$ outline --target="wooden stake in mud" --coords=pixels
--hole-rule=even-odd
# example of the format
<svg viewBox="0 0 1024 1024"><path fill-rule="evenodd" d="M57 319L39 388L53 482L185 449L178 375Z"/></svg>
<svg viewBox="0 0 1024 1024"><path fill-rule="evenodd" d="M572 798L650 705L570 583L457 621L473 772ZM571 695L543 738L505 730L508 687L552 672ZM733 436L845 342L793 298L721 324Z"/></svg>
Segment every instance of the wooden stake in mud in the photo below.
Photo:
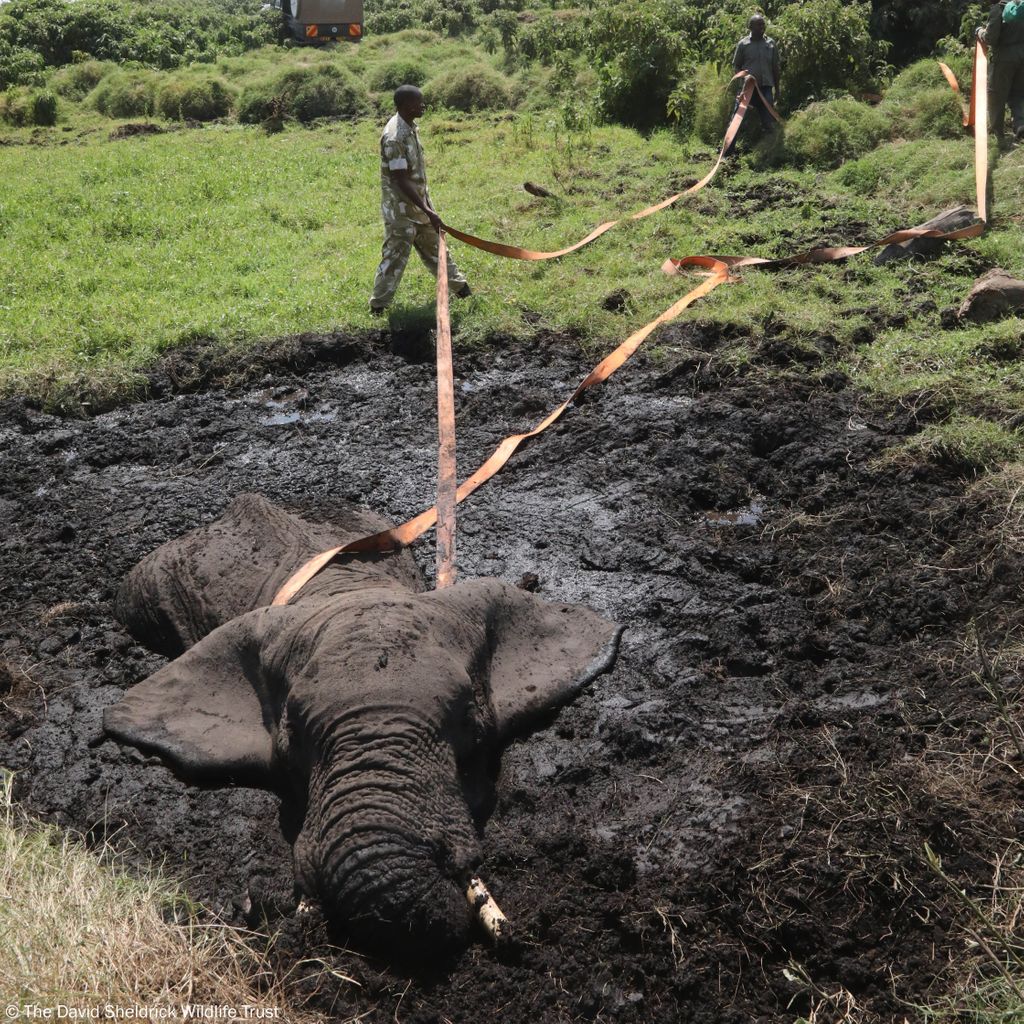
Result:
<svg viewBox="0 0 1024 1024"><path fill-rule="evenodd" d="M449 308L449 293L445 234L442 229L439 233L436 304L436 346L439 444L438 449L436 574L436 590L453 585L455 581L456 512L457 498L455 417L452 350Z"/></svg>
<svg viewBox="0 0 1024 1024"><path fill-rule="evenodd" d="M466 893L467 900L476 912L483 927L494 944L498 945L511 938L511 927L507 919L496 903L483 881L478 877L472 877L469 882Z"/></svg>

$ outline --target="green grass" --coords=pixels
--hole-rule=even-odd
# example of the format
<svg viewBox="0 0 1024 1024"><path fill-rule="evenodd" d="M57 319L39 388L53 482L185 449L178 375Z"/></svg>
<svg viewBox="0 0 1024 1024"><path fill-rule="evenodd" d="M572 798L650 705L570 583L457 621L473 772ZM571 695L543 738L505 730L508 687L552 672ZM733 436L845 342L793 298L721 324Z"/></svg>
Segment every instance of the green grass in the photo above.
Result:
<svg viewBox="0 0 1024 1024"><path fill-rule="evenodd" d="M57 405L93 393L136 394L139 370L164 350L202 339L233 347L296 332L375 328L366 306L381 242L377 161L379 117L286 130L275 135L231 122L113 143L107 136L114 122L72 102L55 129L11 130L0 156L0 392L27 392ZM818 245L866 242L974 197L970 138L890 142L830 173L765 164L757 153L726 169L706 191L642 222L627 222L578 255L539 265L500 260L454 242L452 251L474 284L475 298L455 307L456 344L481 344L497 334L530 337L545 329L569 333L596 355L666 308L692 282L659 273L667 255L730 253L782 256ZM855 381L894 403L930 395L944 417L981 418L1014 436L1008 420L1021 409L1021 356L1009 344L1019 320L982 329L944 330L940 313L959 304L985 262L1024 277L1024 151L993 157L993 227L983 239L951 246L936 261L875 267L868 255L837 265L743 274L743 283L722 288L683 315L685 319L731 325L733 336L748 336L721 354L738 363L757 359L758 340L770 329L833 352ZM435 204L453 226L543 250L582 237L595 223L637 210L702 175L713 159L712 148L664 130L645 137L620 126L587 127L553 104L541 110L522 82L512 83L517 109L470 116L432 110L422 123ZM293 64L338 61L366 82L389 63L416 59L436 75L460 62L497 63L471 44L410 31L329 52L263 50L193 70L219 73L234 89ZM434 283L413 258L393 316L430 323ZM527 179L548 186L559 198L535 199L520 188ZM623 288L630 296L622 313L603 309L604 298ZM1010 442L984 450L1017 451Z"/></svg>

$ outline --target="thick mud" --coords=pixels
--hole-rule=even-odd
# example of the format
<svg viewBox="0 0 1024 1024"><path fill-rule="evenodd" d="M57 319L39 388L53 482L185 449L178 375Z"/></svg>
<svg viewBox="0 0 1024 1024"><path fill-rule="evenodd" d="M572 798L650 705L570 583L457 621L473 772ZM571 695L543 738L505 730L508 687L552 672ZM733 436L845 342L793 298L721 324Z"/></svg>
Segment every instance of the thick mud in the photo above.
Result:
<svg viewBox="0 0 1024 1024"><path fill-rule="evenodd" d="M237 493L255 490L304 514L330 516L344 502L362 503L399 521L432 503L435 386L431 368L373 341L323 340L328 364L247 366L243 388L174 393L186 374L178 364L154 379L164 396L85 421L59 420L14 403L0 411L0 762L18 771L16 797L28 811L164 864L201 901L228 920L278 931L277 957L324 1015L404 1022L792 1021L842 990L871 1020L903 1019L941 975L949 945L940 886L920 869L925 840L946 857L949 870L982 876L995 839L968 827L977 813L922 776L922 751L949 726L949 712L969 682L952 683L948 665L970 619L1019 610L1021 566L988 550L978 519L963 515L965 485L953 467L905 468L882 454L914 425L867 406L839 374L730 375L716 371L715 338L692 326L664 331L662 359L640 355L461 508L457 558L464 576L498 576L559 600L585 603L628 626L618 663L547 728L506 753L497 808L485 832L485 878L518 931L518 946L500 956L481 945L428 977L336 950L316 915L296 913L290 851L280 834L277 798L255 789L201 789L181 783L158 761L104 738L101 711L163 662L132 641L112 617L112 594L127 570L159 544L218 516ZM470 470L505 433L523 428L564 397L588 367L570 345L554 343L458 356L459 468ZM418 562L432 573L430 540L415 548ZM310 958L322 957L339 975L316 974ZM777 343L763 362L787 362Z"/></svg>

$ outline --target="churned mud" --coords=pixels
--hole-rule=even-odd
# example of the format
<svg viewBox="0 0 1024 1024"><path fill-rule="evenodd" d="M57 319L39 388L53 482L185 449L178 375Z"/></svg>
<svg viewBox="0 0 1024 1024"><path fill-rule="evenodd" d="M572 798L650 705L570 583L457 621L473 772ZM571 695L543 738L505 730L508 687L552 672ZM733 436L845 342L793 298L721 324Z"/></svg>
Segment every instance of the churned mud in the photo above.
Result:
<svg viewBox="0 0 1024 1024"><path fill-rule="evenodd" d="M517 930L518 946L499 955L481 945L427 976L338 950L316 914L297 914L289 846L281 839L276 798L260 790L191 788L155 760L104 738L101 711L164 662L130 639L112 616L112 594L126 572L157 545L218 516L236 494L252 490L305 514L329 516L339 500L360 502L399 521L433 502L435 380L414 339L397 354L378 338L306 340L281 360L242 366L243 386L207 389L202 353L163 367L152 379L158 398L83 421L57 419L11 402L0 412L0 762L18 771L16 797L28 811L163 864L210 908L231 921L279 932L276 957L325 1016L408 1022L627 1020L636 1022L789 1021L832 998L854 1000L867 1019L902 1020L936 983L952 943L941 887L921 866L927 841L957 877L984 877L997 834L970 826L985 809L967 804L929 767L925 752L965 727L951 715L974 683L950 670L970 619L1003 621L1020 609L1020 561L991 548L956 467L906 467L882 454L916 426L868 406L839 374L733 375L717 369L715 339L691 325L663 332L664 357L638 356L460 509L459 572L498 577L562 601L584 603L628 626L618 663L546 729L513 746L505 756L497 809L486 829L484 877ZM531 425L577 383L587 363L569 344L554 342L457 356L460 469L469 471L505 433ZM415 548L422 567L432 573L430 539ZM763 361L786 364L776 344Z"/></svg>

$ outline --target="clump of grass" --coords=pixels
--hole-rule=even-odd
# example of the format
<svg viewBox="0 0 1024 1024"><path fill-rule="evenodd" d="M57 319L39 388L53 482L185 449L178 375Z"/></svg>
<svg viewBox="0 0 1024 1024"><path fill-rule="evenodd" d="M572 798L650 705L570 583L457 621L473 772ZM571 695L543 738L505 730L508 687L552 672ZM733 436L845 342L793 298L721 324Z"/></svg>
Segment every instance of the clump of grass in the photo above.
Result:
<svg viewBox="0 0 1024 1024"><path fill-rule="evenodd" d="M961 100L944 79L936 60L926 59L909 66L895 78L887 90L880 109L891 118L894 137L906 139L919 139L928 137L955 138L961 134ZM945 59L957 75L966 96L970 88L968 65L963 57L951 56Z"/></svg>
<svg viewBox="0 0 1024 1024"><path fill-rule="evenodd" d="M997 423L971 415L954 415L944 422L928 426L899 449L894 450L891 457L899 459L908 458L914 461L927 461L948 466L967 473L983 472L1020 458L1024 451L1024 436Z"/></svg>
<svg viewBox="0 0 1024 1024"><path fill-rule="evenodd" d="M154 112L154 104L158 78L153 72L128 70L114 73L104 77L89 96L89 102L101 113L112 118L123 118L149 116Z"/></svg>
<svg viewBox="0 0 1024 1024"><path fill-rule="evenodd" d="M426 69L418 62L408 59L398 59L381 64L370 73L368 80L368 85L371 90L383 92L390 92L405 84L420 86L427 80L428 74Z"/></svg>
<svg viewBox="0 0 1024 1024"><path fill-rule="evenodd" d="M467 112L508 108L511 102L511 96L507 80L497 72L484 65L478 65L430 82L428 91L431 101L450 109Z"/></svg>
<svg viewBox="0 0 1024 1024"><path fill-rule="evenodd" d="M797 113L790 121L787 128L787 149L797 163L822 168L836 167L848 160L855 159L874 149L890 133L891 123L887 113L846 96L846 98L814 103Z"/></svg>
<svg viewBox="0 0 1024 1024"><path fill-rule="evenodd" d="M175 75L168 78L160 87L156 95L155 106L159 115L172 120L213 121L227 116L230 112L233 100L233 93L222 79L210 76Z"/></svg>
<svg viewBox="0 0 1024 1024"><path fill-rule="evenodd" d="M1017 463L987 475L973 485L969 496L980 502L989 528L994 534L1003 553L1024 554L1024 464Z"/></svg>
<svg viewBox="0 0 1024 1024"><path fill-rule="evenodd" d="M238 105L238 118L245 123L259 123L278 113L307 123L324 117L353 117L365 114L370 110L365 88L349 73L336 65L322 63L314 66L301 66L290 69L275 77L249 85L243 92Z"/></svg>
<svg viewBox="0 0 1024 1024"><path fill-rule="evenodd" d="M52 89L60 96L73 101L80 101L98 85L101 80L115 68L114 63L95 60L88 60L82 62L68 65L57 70L51 80Z"/></svg>
<svg viewBox="0 0 1024 1024"><path fill-rule="evenodd" d="M51 126L57 123L58 101L54 94L48 90L19 87L11 89L0 95L0 117L9 124L17 127L32 126Z"/></svg>
<svg viewBox="0 0 1024 1024"><path fill-rule="evenodd" d="M265 959L236 930L201 921L197 907L182 891L156 873L130 875L116 866L108 866L71 836L52 826L20 819L11 805L12 775L0 769L0 928L5 940L0 946L0 970L6 998L14 1004L72 1002L77 1006L120 1005L178 1006L184 1002L237 1006L257 1005L285 1007L287 998Z"/></svg>

